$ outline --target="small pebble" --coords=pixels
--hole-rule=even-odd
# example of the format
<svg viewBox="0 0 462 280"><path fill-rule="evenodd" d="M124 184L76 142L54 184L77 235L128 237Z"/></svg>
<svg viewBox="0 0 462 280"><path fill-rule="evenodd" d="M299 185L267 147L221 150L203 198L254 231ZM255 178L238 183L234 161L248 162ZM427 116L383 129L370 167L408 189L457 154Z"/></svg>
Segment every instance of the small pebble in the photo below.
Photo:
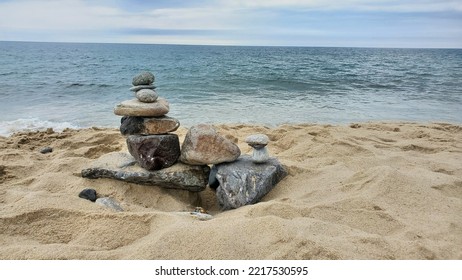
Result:
<svg viewBox="0 0 462 280"><path fill-rule="evenodd" d="M149 89L142 89L140 90L135 92L135 95L137 99L141 102L147 103L151 103L156 101L158 97L158 95L155 90Z"/></svg>
<svg viewBox="0 0 462 280"><path fill-rule="evenodd" d="M262 163L266 162L269 158L269 155L268 150L266 147L269 141L269 137L267 135L263 134L254 134L256 135L251 135L246 138L245 141L248 145L254 148L253 151L252 158L253 162L258 163Z"/></svg>
<svg viewBox="0 0 462 280"><path fill-rule="evenodd" d="M262 147L260 148L254 148L253 152L252 157L253 162L258 163L263 163L267 161L269 159L269 155L267 147Z"/></svg>
<svg viewBox="0 0 462 280"><path fill-rule="evenodd" d="M119 203L112 199L108 197L101 197L103 198L98 198L95 203L112 209L116 211L120 212L124 211L122 207L119 204Z"/></svg>
<svg viewBox="0 0 462 280"><path fill-rule="evenodd" d="M95 202L97 199L97 195L96 190L92 189L84 189L79 193L79 197L85 199L89 200L93 202Z"/></svg>
<svg viewBox="0 0 462 280"><path fill-rule="evenodd" d="M195 218L202 221L210 220L214 217L211 215L206 213L194 212L190 212L191 217Z"/></svg>
<svg viewBox="0 0 462 280"><path fill-rule="evenodd" d="M255 134L247 137L245 140L246 143L253 147L254 146L260 146L262 147L267 145L269 141L269 137L267 135L263 134Z"/></svg>
<svg viewBox="0 0 462 280"><path fill-rule="evenodd" d="M45 147L41 149L40 152L41 153L43 154L50 153L54 150L53 149L52 147Z"/></svg>
<svg viewBox="0 0 462 280"><path fill-rule="evenodd" d="M150 85L154 82L155 78L153 74L149 72L142 72L134 77L132 81L133 86L146 85Z"/></svg>

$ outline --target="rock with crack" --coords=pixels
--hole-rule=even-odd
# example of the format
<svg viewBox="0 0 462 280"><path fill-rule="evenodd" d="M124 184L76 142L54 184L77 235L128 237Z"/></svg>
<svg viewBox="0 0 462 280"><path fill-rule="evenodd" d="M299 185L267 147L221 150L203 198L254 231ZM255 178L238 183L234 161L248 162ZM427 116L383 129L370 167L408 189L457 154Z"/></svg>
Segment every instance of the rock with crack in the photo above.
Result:
<svg viewBox="0 0 462 280"><path fill-rule="evenodd" d="M178 159L180 155L180 148L179 139L176 134L164 134L162 135L132 135L128 136L126 141L129 152L137 161L140 166L148 170L158 170L172 166Z"/></svg>
<svg viewBox="0 0 462 280"><path fill-rule="evenodd" d="M257 203L283 179L288 174L286 170L276 158L270 158L262 163L255 163L251 156L243 155L235 161L231 163L223 163L212 166L211 176L208 181L211 187L217 187L216 192L219 205L223 210L234 209L246 205Z"/></svg>
<svg viewBox="0 0 462 280"><path fill-rule="evenodd" d="M200 124L191 127L188 131L182 144L181 151L180 161L184 163L193 165L216 164L226 162L231 162L235 160L240 156L241 152L238 146L226 138L218 134L216 130L211 125L205 124Z"/></svg>
<svg viewBox="0 0 462 280"><path fill-rule="evenodd" d="M137 162L130 154L121 152L113 152L104 155L92 163L92 165L82 170L81 173L82 177L91 179L104 178L110 178L127 182L148 185L157 186L165 188L187 190L193 192L203 191L207 185L210 169L207 165L197 166L193 166L180 163L176 163L171 167L155 171L149 171L141 168Z"/></svg>

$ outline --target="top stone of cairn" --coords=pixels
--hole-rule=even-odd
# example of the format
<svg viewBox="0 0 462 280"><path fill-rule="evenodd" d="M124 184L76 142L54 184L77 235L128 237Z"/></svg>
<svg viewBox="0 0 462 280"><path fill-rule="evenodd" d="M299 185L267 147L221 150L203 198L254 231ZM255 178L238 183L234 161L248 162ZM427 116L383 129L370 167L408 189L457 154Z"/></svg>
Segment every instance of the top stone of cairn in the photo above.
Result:
<svg viewBox="0 0 462 280"><path fill-rule="evenodd" d="M248 136L245 140L245 142L249 145L253 147L255 146L259 147L263 147L267 145L269 141L269 137L267 135L263 134L255 134Z"/></svg>
<svg viewBox="0 0 462 280"><path fill-rule="evenodd" d="M132 82L133 86L147 85L150 85L154 83L155 78L153 74L149 72L143 72L133 77L133 78Z"/></svg>

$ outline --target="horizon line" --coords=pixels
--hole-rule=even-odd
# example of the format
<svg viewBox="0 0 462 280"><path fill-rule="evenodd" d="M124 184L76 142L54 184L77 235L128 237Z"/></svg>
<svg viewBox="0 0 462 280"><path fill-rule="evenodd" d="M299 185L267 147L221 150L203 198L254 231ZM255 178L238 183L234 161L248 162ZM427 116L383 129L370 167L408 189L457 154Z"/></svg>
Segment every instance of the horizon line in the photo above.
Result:
<svg viewBox="0 0 462 280"><path fill-rule="evenodd" d="M436 49L457 50L462 49L462 47L403 47L405 46L397 47L389 47L385 46L381 47L375 46L339 46L317 45L256 45L222 44L198 44L176 43L150 43L128 42L88 42L66 41L46 41L24 40L1 40L0 38L0 42L32 43L51 43L74 44L103 44L136 45L162 45L169 46L167 45L176 46L199 46L222 47L274 47L297 48L351 48L378 49Z"/></svg>

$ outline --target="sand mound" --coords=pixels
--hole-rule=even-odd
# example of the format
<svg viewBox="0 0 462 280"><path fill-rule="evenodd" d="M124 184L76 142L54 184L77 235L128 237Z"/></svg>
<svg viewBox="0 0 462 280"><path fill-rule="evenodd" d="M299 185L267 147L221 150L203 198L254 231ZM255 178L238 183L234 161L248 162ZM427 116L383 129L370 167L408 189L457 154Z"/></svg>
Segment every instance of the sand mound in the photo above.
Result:
<svg viewBox="0 0 462 280"><path fill-rule="evenodd" d="M115 129L92 129L21 133L0 140L0 259L462 259L462 127L448 124L382 123L368 123L345 126L315 125L284 125L273 128L249 125L220 125L216 128L240 146L242 153L251 153L251 148L243 141L249 134L264 133L270 137L269 151L285 165L290 173L260 203L225 212L219 210L212 189L198 194L121 182L108 179L89 180L80 177L80 171L101 155L115 151L126 151L125 138ZM125 212L115 212L77 196L83 188L94 188L102 196L108 196L119 201ZM215 217L209 221L200 221L183 214L200 205ZM53 147L53 153L42 154L38 151L45 146ZM186 132L186 128L180 128L178 132L182 141Z"/></svg>

